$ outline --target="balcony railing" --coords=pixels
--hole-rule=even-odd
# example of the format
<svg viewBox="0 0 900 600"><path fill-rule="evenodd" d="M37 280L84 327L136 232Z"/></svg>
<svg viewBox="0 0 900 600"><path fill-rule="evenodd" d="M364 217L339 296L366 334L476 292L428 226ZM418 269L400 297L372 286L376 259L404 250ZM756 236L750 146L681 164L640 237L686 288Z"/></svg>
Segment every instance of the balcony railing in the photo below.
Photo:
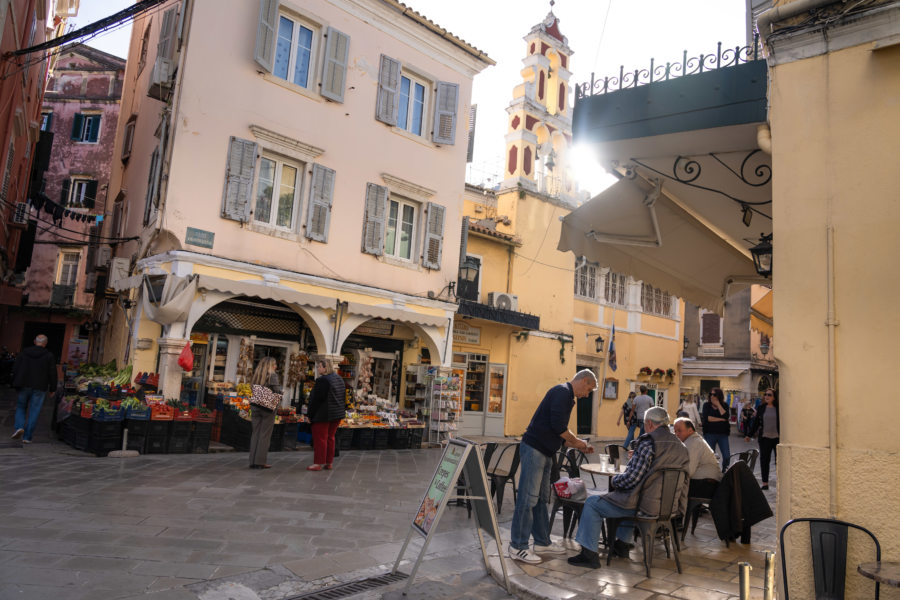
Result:
<svg viewBox="0 0 900 600"><path fill-rule="evenodd" d="M525 329L536 330L540 328L540 320L539 316L494 307L465 299L459 299L458 316L466 316L503 323L520 327Z"/></svg>
<svg viewBox="0 0 900 600"><path fill-rule="evenodd" d="M70 307L73 305L76 286L72 285L66 285L54 284L52 288L50 304L57 307Z"/></svg>
<svg viewBox="0 0 900 600"><path fill-rule="evenodd" d="M723 48L723 44L719 41L716 53L704 54L689 58L687 50L683 51L683 59L679 62L666 62L665 65L655 63L655 59L651 59L649 68L627 71L620 65L619 75L596 79L592 72L590 83L576 85L576 101L588 97L640 86L727 67L731 67L761 59L758 36L757 34L752 45Z"/></svg>

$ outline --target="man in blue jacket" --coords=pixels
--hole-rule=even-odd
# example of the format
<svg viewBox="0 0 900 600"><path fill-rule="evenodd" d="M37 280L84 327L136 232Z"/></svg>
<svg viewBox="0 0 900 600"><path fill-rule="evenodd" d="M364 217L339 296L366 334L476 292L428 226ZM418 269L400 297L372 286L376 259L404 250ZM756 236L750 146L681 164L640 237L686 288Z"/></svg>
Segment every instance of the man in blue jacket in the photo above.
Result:
<svg viewBox="0 0 900 600"><path fill-rule="evenodd" d="M550 541L548 510L551 465L562 444L578 449L586 453L591 453L595 450L587 441L579 439L568 429L570 414L577 398L585 397L597 388L597 377L589 370L582 370L577 373L571 381L555 386L548 391L536 410L520 444L520 472L518 493L511 528L511 539L508 550L509 558L534 565L543 561L537 554L566 554L566 548ZM529 547L529 539L534 537L534 552Z"/></svg>
<svg viewBox="0 0 900 600"><path fill-rule="evenodd" d="M45 349L49 339L44 335L38 335L34 341L35 345L22 351L16 359L13 369L13 386L19 391L14 422L15 431L11 438L15 440L22 439L25 444L30 443L39 417L44 400L48 392L52 393L56 390L57 382L56 362L53 354Z"/></svg>

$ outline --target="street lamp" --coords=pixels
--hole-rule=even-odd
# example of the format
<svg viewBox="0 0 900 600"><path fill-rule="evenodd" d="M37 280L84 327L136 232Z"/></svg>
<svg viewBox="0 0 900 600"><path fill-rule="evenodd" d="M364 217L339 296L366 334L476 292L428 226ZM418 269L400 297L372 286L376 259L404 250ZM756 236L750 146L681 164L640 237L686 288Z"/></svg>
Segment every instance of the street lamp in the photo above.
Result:
<svg viewBox="0 0 900 600"><path fill-rule="evenodd" d="M753 259L756 271L761 275L765 277L771 277L773 265L772 264L773 251L772 244L773 234L761 234L760 240L758 244L750 249Z"/></svg>
<svg viewBox="0 0 900 600"><path fill-rule="evenodd" d="M465 259L459 268L459 281L474 282L478 275L479 269L478 261L472 257L466 257Z"/></svg>
<svg viewBox="0 0 900 600"><path fill-rule="evenodd" d="M768 336L763 334L761 337L760 343L759 345L760 351L765 358L770 348Z"/></svg>
<svg viewBox="0 0 900 600"><path fill-rule="evenodd" d="M595 349L596 353L602 353L604 348L604 340L601 336L597 336L595 340Z"/></svg>
<svg viewBox="0 0 900 600"><path fill-rule="evenodd" d="M689 344L689 340L686 336L683 341L683 349L685 352L688 348Z"/></svg>

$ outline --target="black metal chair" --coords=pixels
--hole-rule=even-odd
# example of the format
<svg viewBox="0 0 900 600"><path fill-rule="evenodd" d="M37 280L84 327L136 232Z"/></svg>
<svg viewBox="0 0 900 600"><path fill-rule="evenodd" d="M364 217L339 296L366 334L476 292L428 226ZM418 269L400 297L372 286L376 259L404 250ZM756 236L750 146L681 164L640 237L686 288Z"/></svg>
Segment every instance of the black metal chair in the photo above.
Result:
<svg viewBox="0 0 900 600"><path fill-rule="evenodd" d="M728 462L729 466L733 464L733 460L736 456L737 459L746 463L752 472L754 468L759 455L759 449L750 449L742 452L731 454Z"/></svg>
<svg viewBox="0 0 900 600"><path fill-rule="evenodd" d="M515 476L518 469L520 457L520 447L519 443L500 444L490 452L490 459L486 459L488 465L486 471L491 483L491 496L496 499L498 515L502 510L504 490L507 484L512 484L514 504L516 500Z"/></svg>
<svg viewBox="0 0 900 600"><path fill-rule="evenodd" d="M620 462L627 462L628 458L627 453L629 449L624 446L616 444L610 444L605 446L605 452L617 467Z"/></svg>
<svg viewBox="0 0 900 600"><path fill-rule="evenodd" d="M644 515L639 511L634 517L606 518L606 536L612 548L618 526L623 522L632 520L640 530L643 550L643 558L648 579L652 565L653 546L658 532L662 532L667 558L670 554L668 539L671 535L672 547L678 573L682 572L679 555L679 543L676 531L672 521L677 515L677 503L682 491L683 486L687 484L687 473L681 469L661 469L645 479L637 502L640 507L641 498L648 483L661 477L659 515ZM609 565L612 554L611 550L607 554L607 565Z"/></svg>
<svg viewBox="0 0 900 600"><path fill-rule="evenodd" d="M685 540L686 535L689 525L691 530L691 534L694 536L700 511L709 505L713 498L699 497L693 497L689 496L687 502L685 513L682 520L682 527L681 542Z"/></svg>
<svg viewBox="0 0 900 600"><path fill-rule="evenodd" d="M838 520L819 518L797 518L787 522L780 530L779 540L784 588L784 600L789 600L789 591L784 540L786 530L795 523L805 522L809 523L809 532L811 545L813 572L816 599L843 600L845 595L848 538L849 528L854 528L868 535L875 544L875 561L881 561L881 548L878 539L868 530L852 523ZM880 584L875 582L875 599L879 600Z"/></svg>
<svg viewBox="0 0 900 600"><path fill-rule="evenodd" d="M584 454L577 450L569 448L558 452L554 463L551 467L551 495L553 499L550 516L550 529L552 529L556 514L561 508L563 512L563 538L570 538L574 532L584 506L584 499L563 498L559 496L553 483L559 480L564 472L570 478L580 477L580 465L587 461Z"/></svg>

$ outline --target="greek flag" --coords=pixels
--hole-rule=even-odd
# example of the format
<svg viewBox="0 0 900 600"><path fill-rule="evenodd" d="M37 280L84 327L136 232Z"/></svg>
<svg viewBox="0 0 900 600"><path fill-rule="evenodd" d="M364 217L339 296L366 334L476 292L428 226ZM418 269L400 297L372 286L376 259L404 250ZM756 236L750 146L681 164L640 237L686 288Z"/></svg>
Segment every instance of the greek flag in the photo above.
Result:
<svg viewBox="0 0 900 600"><path fill-rule="evenodd" d="M616 371L617 367L616 355L615 344L615 328L613 324L611 338L609 346L608 355L608 364L612 371Z"/></svg>

